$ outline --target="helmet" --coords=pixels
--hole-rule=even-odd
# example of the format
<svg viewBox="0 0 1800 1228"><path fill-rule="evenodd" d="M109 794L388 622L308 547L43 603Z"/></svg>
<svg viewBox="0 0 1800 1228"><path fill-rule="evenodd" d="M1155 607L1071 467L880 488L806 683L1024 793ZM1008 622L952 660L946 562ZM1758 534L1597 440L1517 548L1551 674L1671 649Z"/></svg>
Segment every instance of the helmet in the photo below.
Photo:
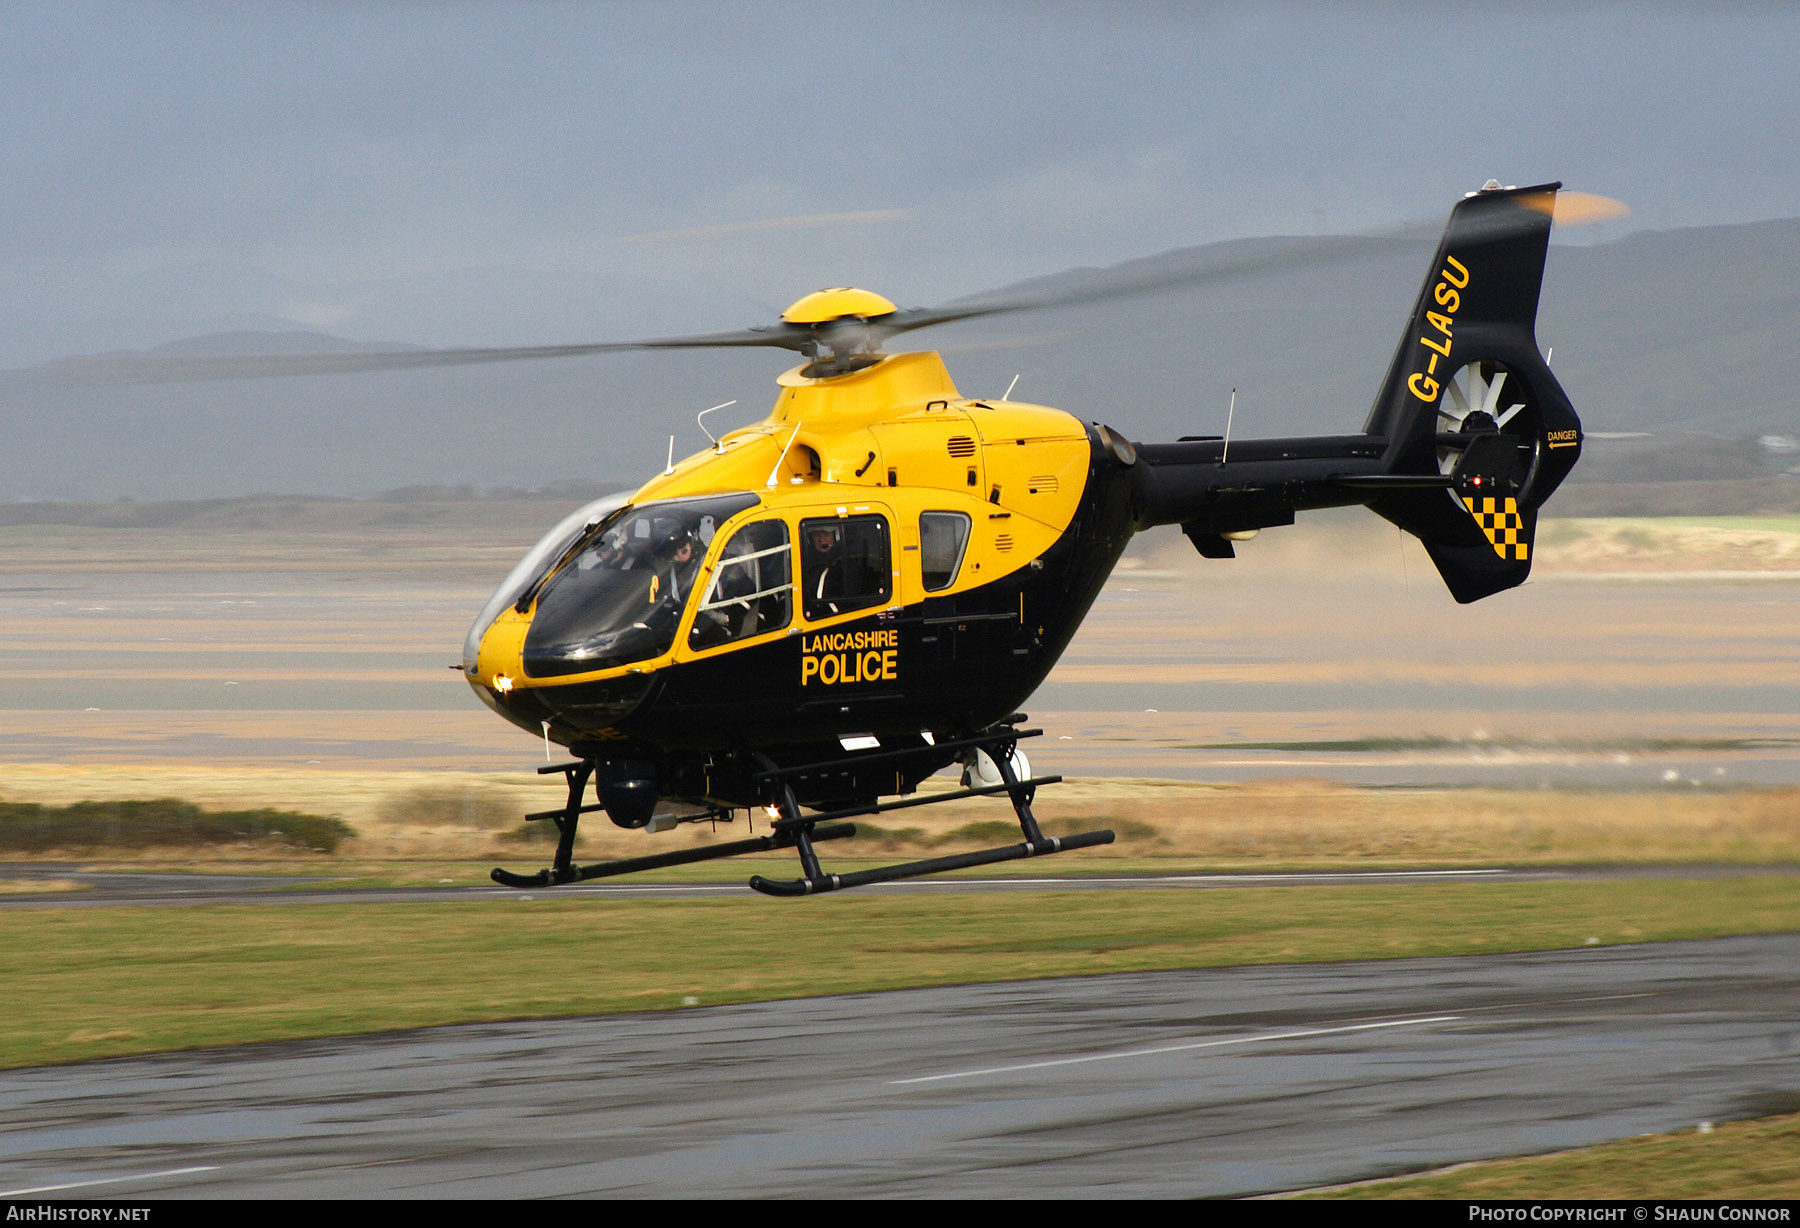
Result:
<svg viewBox="0 0 1800 1228"><path fill-rule="evenodd" d="M693 533L684 526L670 533L657 547L657 553L660 557L671 559L685 547L697 548L697 541Z"/></svg>

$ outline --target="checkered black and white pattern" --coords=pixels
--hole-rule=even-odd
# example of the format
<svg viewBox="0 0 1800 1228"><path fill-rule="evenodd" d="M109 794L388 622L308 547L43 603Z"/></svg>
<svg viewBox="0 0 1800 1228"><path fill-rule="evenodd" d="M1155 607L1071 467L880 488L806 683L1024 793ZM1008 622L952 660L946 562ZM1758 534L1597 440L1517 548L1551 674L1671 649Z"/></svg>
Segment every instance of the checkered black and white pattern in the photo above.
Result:
<svg viewBox="0 0 1800 1228"><path fill-rule="evenodd" d="M1495 549L1500 558L1507 561L1527 561L1528 545L1522 539L1524 528L1514 497L1498 498L1492 497L1472 498L1464 496L1462 501Z"/></svg>

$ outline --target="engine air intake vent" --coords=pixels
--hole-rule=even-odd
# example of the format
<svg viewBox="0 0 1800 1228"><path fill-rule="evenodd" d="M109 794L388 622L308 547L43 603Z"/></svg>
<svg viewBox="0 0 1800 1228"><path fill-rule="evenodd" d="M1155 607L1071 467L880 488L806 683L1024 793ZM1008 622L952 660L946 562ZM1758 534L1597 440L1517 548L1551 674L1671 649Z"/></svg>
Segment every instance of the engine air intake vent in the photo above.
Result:
<svg viewBox="0 0 1800 1228"><path fill-rule="evenodd" d="M957 458L965 458L974 456L976 451L976 444L972 438L964 436L953 436L948 441L948 451L950 456Z"/></svg>

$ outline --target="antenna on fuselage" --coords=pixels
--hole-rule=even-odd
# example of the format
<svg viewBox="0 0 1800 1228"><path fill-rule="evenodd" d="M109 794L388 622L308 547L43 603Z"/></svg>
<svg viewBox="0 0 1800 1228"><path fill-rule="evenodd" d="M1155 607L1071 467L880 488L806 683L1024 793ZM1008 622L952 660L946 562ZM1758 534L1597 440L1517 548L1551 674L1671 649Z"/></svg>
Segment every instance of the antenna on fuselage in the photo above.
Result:
<svg viewBox="0 0 1800 1228"><path fill-rule="evenodd" d="M1227 458L1234 414L1236 387L1231 390L1230 402L1228 408L1228 420L1221 453L1220 467L1224 466Z"/></svg>
<svg viewBox="0 0 1800 1228"><path fill-rule="evenodd" d="M801 422L797 422L795 427L777 460L766 483L766 487L772 489L776 487L781 467L801 426Z"/></svg>
<svg viewBox="0 0 1800 1228"><path fill-rule="evenodd" d="M1012 393L1018 382L1021 377L1020 374L1015 374L1005 393L1000 399L1003 401L1009 401Z"/></svg>
<svg viewBox="0 0 1800 1228"><path fill-rule="evenodd" d="M697 422L703 432L714 446L716 455L722 455L724 451L722 440L713 437L705 427L703 420L706 415L716 411L736 404L738 402L734 399L700 412L697 417Z"/></svg>

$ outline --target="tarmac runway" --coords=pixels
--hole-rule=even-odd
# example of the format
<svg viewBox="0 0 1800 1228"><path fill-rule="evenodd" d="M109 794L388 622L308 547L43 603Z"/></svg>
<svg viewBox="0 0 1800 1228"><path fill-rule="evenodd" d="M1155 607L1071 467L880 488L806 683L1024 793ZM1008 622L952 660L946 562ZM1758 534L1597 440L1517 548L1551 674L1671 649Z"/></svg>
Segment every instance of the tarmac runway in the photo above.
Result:
<svg viewBox="0 0 1800 1228"><path fill-rule="evenodd" d="M639 1015L457 1027L0 1072L0 1197L1142 1197L1237 1196L1303 1188L1498 1156L1545 1151L1800 1107L1800 934L1515 955L1132 974L858 995ZM569 975L604 975L604 968L573 965Z"/></svg>
<svg viewBox="0 0 1800 1228"><path fill-rule="evenodd" d="M59 889L0 896L0 910L130 906L277 905L336 903L501 902L533 899L673 899L753 895L746 881L681 883L652 881L591 882L521 890L497 885L381 888L335 886L327 876L188 873L133 870L91 870L78 862L0 862L0 883L75 883L75 890ZM862 894L947 894L1005 892L1108 891L1482 882L1604 881L1628 878L1800 875L1800 864L1744 865L1719 864L1517 867L1320 871L926 878L874 884L856 889Z"/></svg>

